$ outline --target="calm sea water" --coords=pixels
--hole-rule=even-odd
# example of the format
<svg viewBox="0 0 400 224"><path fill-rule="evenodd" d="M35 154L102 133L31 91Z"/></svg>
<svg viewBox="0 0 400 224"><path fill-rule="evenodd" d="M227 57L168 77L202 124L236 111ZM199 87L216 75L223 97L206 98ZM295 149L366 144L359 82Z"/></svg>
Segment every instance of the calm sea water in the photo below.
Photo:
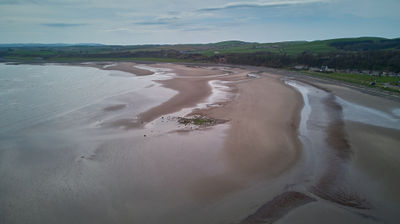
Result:
<svg viewBox="0 0 400 224"><path fill-rule="evenodd" d="M211 172L220 172L218 168L223 166L218 162L224 140L226 125L210 130L183 134L165 129L158 125L135 129L103 125L122 120L133 119L140 113L167 100L174 95L174 91L161 87L155 80L171 78L167 71L156 70L155 75L139 77L123 72L99 70L95 68L54 65L0 65L0 223L36 223L40 224L71 223L215 223L218 218L223 216L214 214L226 214L224 205L218 209L202 209L207 205L198 202L192 194L192 186ZM168 127L170 121L159 121ZM194 144L201 138L203 144Z"/></svg>
<svg viewBox="0 0 400 224"><path fill-rule="evenodd" d="M12 65L0 64L0 134L3 136L18 135L24 130L33 126L53 120L72 116L74 120L79 119L82 123L86 118L86 123L97 112L102 113L101 107L111 106L115 104L124 104L129 106L129 111L131 116L167 98L171 95L171 91L165 90L160 95L160 90L154 91L155 87L151 88L145 88L156 84L151 80L166 78L162 76L135 77L131 74L117 71L107 71L89 67L80 67L56 65ZM89 111L86 113L79 113L92 106L93 111ZM125 95L130 95L129 100L121 98Z"/></svg>
<svg viewBox="0 0 400 224"><path fill-rule="evenodd" d="M50 64L44 65L14 65L0 64L0 214L0 223L70 223L77 219L82 221L77 223L91 223L84 220L86 216L83 208L100 209L93 201L104 195L104 178L108 179L107 168L98 169L92 156L106 144L112 144L106 149L130 149L132 142L124 146L117 146L112 141L118 142L121 135L130 140L135 132L112 128L102 127L102 123L122 119L131 119L140 113L170 98L175 92L161 87L152 80L168 79L169 75L160 71L151 76L139 77L129 73L114 71L107 71L94 68ZM101 208L103 213L107 209Z"/></svg>

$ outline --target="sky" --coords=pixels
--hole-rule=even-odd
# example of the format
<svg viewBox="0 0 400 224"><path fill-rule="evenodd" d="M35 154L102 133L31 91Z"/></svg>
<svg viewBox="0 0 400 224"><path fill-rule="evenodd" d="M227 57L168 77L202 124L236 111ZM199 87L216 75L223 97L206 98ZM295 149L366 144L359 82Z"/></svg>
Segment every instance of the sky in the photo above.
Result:
<svg viewBox="0 0 400 224"><path fill-rule="evenodd" d="M0 43L94 43L132 45L137 44L165 44L206 43L230 40L239 40L253 42L271 42L305 40L315 40L348 37L373 36L392 38L400 37L400 0L253 0L249 1L205 0L72 0L0 0Z"/></svg>

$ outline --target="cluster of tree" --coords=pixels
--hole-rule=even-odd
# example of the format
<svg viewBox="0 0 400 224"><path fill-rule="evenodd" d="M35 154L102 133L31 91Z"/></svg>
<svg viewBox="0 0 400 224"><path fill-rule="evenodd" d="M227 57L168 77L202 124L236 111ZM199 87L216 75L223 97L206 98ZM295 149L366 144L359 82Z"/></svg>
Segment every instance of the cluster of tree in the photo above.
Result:
<svg viewBox="0 0 400 224"><path fill-rule="evenodd" d="M230 64L237 64L246 65L261 66L279 68L289 66L295 63L294 57L290 57L286 55L282 54L277 54L268 52L264 53L259 52L257 53L241 53L218 55L213 56L207 59L210 61L218 63L219 62L224 62Z"/></svg>
<svg viewBox="0 0 400 224"><path fill-rule="evenodd" d="M258 53L248 54L244 53L238 54L228 54L215 56L209 59L214 62L224 61L224 62L232 64L238 64L260 66L274 67L276 68L289 67L300 64L312 67L320 67L325 65L331 68L342 69L382 70L387 71L400 72L400 51L369 51L365 52L359 51L357 52L333 53L314 54L305 52L297 56L289 56L284 54L264 53Z"/></svg>
<svg viewBox="0 0 400 224"><path fill-rule="evenodd" d="M339 41L335 41L331 43L329 45L338 49L349 51L368 51L375 50L396 49L400 49L400 39L383 39L381 40L359 40Z"/></svg>
<svg viewBox="0 0 400 224"><path fill-rule="evenodd" d="M387 71L400 72L400 51L356 51L358 52L334 53L328 53L315 55L307 53L300 54L296 58L296 64L302 64L307 65L313 67L318 67L324 65L332 68L341 69L351 69L374 70L382 70Z"/></svg>
<svg viewBox="0 0 400 224"><path fill-rule="evenodd" d="M39 57L45 60L53 60L59 58L86 58L89 60L93 58L99 59L100 58L169 58L181 60L186 60L204 62L222 63L248 65L272 67L278 68L289 67L300 64L312 67L320 67L325 65L331 68L342 69L382 70L396 72L400 72L400 50L386 50L352 51L333 51L329 53L322 53L318 54L305 52L296 56L292 55L288 55L281 53L262 52L250 53L241 53L219 54L208 56L201 54L184 52L170 49L166 50L122 51L110 51L106 52L102 51L98 52L94 51L65 51L57 50L50 54L45 54L41 51L34 51L24 50L22 54L19 54L18 51L10 51L4 48L0 53L0 57L9 56Z"/></svg>

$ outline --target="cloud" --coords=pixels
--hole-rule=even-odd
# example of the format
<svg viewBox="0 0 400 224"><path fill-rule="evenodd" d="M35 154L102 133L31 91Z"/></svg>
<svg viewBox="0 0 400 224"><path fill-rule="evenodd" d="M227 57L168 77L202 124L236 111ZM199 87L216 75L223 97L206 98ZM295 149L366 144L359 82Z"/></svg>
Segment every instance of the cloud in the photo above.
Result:
<svg viewBox="0 0 400 224"><path fill-rule="evenodd" d="M306 4L316 3L327 2L327 0L299 0L279 1L275 0L275 1L252 2L249 1L245 2L235 2L226 4L221 6L206 8L199 9L198 11L216 11L232 9L249 8L257 8L264 7L262 8L271 7L275 7L288 6Z"/></svg>
<svg viewBox="0 0 400 224"><path fill-rule="evenodd" d="M169 24L165 21L146 21L142 22L136 22L133 24L138 25L150 25L148 26L157 25L164 25Z"/></svg>
<svg viewBox="0 0 400 224"><path fill-rule="evenodd" d="M127 32L132 31L132 29L126 28L117 28L113 29L105 29L101 31L108 32L116 32L127 31L129 31Z"/></svg>
<svg viewBox="0 0 400 224"><path fill-rule="evenodd" d="M193 28L183 29L183 31L189 31L187 32L198 31L210 31L214 30L214 28L206 27L196 27L198 28Z"/></svg>
<svg viewBox="0 0 400 224"><path fill-rule="evenodd" d="M56 4L58 5L75 3L79 3L79 0L0 0L0 5L34 5L32 4L39 5L43 5Z"/></svg>
<svg viewBox="0 0 400 224"><path fill-rule="evenodd" d="M44 26L58 28L62 28L73 27L84 26L88 24L69 23L43 23L45 24L41 24Z"/></svg>
<svg viewBox="0 0 400 224"><path fill-rule="evenodd" d="M35 3L35 1L31 1L15 0L0 0L0 5L13 5L22 4L31 3Z"/></svg>

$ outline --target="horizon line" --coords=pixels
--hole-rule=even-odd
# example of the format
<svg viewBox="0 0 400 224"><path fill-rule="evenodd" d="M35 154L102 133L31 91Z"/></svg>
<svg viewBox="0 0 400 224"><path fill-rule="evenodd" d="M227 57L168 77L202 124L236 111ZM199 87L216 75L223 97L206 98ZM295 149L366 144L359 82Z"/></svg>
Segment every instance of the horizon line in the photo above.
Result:
<svg viewBox="0 0 400 224"><path fill-rule="evenodd" d="M207 44L211 44L227 42L235 42L233 41L239 42L259 44L277 43L288 42L307 42L322 41L338 39L347 39L370 38L374 38L385 39L390 40L399 39L400 37L390 38L378 36L354 36L352 37L341 37L324 39L302 40L285 40L270 42L245 41L243 40L234 39L218 41L214 42L203 42L181 43L155 43L133 44L116 44L98 43L94 42L90 43L80 42L76 43L60 42L53 42L49 43L39 42L34 42L4 43L0 43L0 45L68 45L73 46L80 45L85 46L92 45L115 46L134 46L157 45L184 45Z"/></svg>

